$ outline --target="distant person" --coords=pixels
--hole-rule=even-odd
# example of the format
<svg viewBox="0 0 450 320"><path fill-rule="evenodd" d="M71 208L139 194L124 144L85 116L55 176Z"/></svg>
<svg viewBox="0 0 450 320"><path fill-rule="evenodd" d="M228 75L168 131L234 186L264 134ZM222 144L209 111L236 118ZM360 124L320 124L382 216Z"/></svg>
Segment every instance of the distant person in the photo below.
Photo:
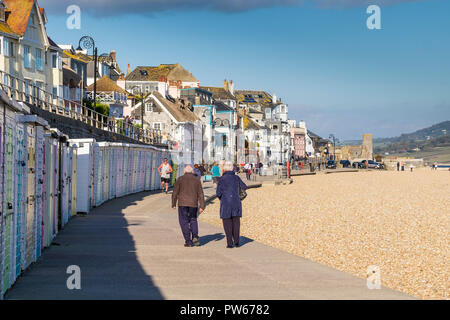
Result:
<svg viewBox="0 0 450 320"><path fill-rule="evenodd" d="M403 161L401 163L401 171L404 171L405 167L405 165Z"/></svg>
<svg viewBox="0 0 450 320"><path fill-rule="evenodd" d="M434 170L437 170L438 166L437 162L435 162L434 165Z"/></svg>
<svg viewBox="0 0 450 320"><path fill-rule="evenodd" d="M198 164L194 164L194 167L193 172L194 176L195 176L201 180L202 179L202 175Z"/></svg>
<svg viewBox="0 0 450 320"><path fill-rule="evenodd" d="M263 168L263 163L261 162L260 161L258 165L259 167L259 175L262 176Z"/></svg>
<svg viewBox="0 0 450 320"><path fill-rule="evenodd" d="M400 171L400 162L397 162L397 171Z"/></svg>
<svg viewBox="0 0 450 320"><path fill-rule="evenodd" d="M211 171L212 173L213 183L217 185L217 184L219 180L221 175L220 173L220 169L216 162L214 162Z"/></svg>
<svg viewBox="0 0 450 320"><path fill-rule="evenodd" d="M201 184L198 178L194 176L192 167L188 165L184 170L184 175L177 179L174 188L172 196L172 208L175 209L178 202L178 208L179 222L185 241L184 247L200 246L200 243L198 239L198 226L197 217L205 210L205 203L203 189Z"/></svg>
<svg viewBox="0 0 450 320"><path fill-rule="evenodd" d="M160 175L161 179L161 187L164 192L164 188L165 189L165 193L168 194L168 188L170 180L170 174L174 171L169 163L167 158L164 158L163 163L158 167L158 171Z"/></svg>
<svg viewBox="0 0 450 320"><path fill-rule="evenodd" d="M411 163L410 167L410 171L413 172L413 169L414 167Z"/></svg>
<svg viewBox="0 0 450 320"><path fill-rule="evenodd" d="M239 172L239 168L237 164L234 164L233 167L233 172L236 174L240 173Z"/></svg>
<svg viewBox="0 0 450 320"><path fill-rule="evenodd" d="M251 165L248 163L247 162L244 166L244 168L246 175L246 179L249 181L251 177Z"/></svg>
<svg viewBox="0 0 450 320"><path fill-rule="evenodd" d="M198 168L200 171L202 176L205 176L207 171L206 170L204 166L204 164L200 164L198 167Z"/></svg>
<svg viewBox="0 0 450 320"><path fill-rule="evenodd" d="M227 162L224 167L225 172L219 182L216 192L216 194L220 201L220 218L222 219L227 241L227 248L233 248L233 242L235 247L239 247L240 231L240 219L242 216L242 203L239 194L239 187L243 190L247 189L246 185L240 178L240 177L233 172L233 166L231 162Z"/></svg>

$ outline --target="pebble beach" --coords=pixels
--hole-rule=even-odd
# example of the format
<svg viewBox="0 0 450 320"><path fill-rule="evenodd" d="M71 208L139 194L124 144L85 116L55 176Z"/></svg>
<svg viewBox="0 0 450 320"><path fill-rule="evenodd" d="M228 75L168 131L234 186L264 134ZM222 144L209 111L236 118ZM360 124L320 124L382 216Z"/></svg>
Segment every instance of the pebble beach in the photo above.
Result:
<svg viewBox="0 0 450 320"><path fill-rule="evenodd" d="M449 299L450 251L450 172L418 169L413 172L381 171L363 171L294 177L291 185L267 186L248 190L248 196L243 203L243 217L241 223L241 235L362 278L366 278L368 266L380 267L382 285L411 295L421 299ZM223 227L219 215L219 200L214 200L200 217L200 221Z"/></svg>

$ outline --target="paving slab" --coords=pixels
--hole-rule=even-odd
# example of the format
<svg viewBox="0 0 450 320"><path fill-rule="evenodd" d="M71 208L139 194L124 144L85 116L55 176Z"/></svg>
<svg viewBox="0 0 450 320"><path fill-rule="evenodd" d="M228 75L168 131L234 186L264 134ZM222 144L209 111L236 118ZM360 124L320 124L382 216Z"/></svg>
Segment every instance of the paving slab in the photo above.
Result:
<svg viewBox="0 0 450 320"><path fill-rule="evenodd" d="M22 275L6 295L7 299L201 299L412 299L408 295L384 287L379 290L368 290L365 280L243 237L239 248L227 249L223 229L201 222L199 224L201 247L185 248L178 221L177 211L170 208L170 195L158 193L140 193L110 201L95 209L88 215L74 217L56 237L52 246L44 251L42 256ZM68 290L66 284L69 275L65 272L69 265L78 265L81 270L81 290ZM206 185L205 195L214 194L214 187Z"/></svg>

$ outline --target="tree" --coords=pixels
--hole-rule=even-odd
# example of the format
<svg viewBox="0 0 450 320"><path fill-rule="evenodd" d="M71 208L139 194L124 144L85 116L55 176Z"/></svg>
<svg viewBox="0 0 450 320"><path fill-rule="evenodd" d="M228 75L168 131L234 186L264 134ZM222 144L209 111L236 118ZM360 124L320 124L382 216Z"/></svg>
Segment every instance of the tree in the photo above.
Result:
<svg viewBox="0 0 450 320"><path fill-rule="evenodd" d="M97 103L96 105L96 109L95 111L105 116L109 116L109 105L105 104L101 104Z"/></svg>

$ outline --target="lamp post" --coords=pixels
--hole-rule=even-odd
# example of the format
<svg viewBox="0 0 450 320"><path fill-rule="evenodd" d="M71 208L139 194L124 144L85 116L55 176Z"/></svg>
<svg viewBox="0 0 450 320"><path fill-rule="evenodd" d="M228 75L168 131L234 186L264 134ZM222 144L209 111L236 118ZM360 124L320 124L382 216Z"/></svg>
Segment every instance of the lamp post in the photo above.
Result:
<svg viewBox="0 0 450 320"><path fill-rule="evenodd" d="M335 150L336 142L340 143L339 142L339 139L336 138L334 134L330 134L329 136L330 137L328 138L333 140L333 160L336 160L336 155Z"/></svg>
<svg viewBox="0 0 450 320"><path fill-rule="evenodd" d="M80 38L79 43L77 50L81 51L83 47L88 50L92 48L93 49L94 63L94 111L96 108L96 96L97 90L96 90L97 70L97 58L98 60L97 53L97 47L95 46L95 42L93 38L89 36L84 36Z"/></svg>
<svg viewBox="0 0 450 320"><path fill-rule="evenodd" d="M136 85L131 88L131 90L134 94L134 89L137 88L139 89L137 93L140 95L141 101L141 122L142 130L144 130L144 98L144 94L142 92L140 87Z"/></svg>

